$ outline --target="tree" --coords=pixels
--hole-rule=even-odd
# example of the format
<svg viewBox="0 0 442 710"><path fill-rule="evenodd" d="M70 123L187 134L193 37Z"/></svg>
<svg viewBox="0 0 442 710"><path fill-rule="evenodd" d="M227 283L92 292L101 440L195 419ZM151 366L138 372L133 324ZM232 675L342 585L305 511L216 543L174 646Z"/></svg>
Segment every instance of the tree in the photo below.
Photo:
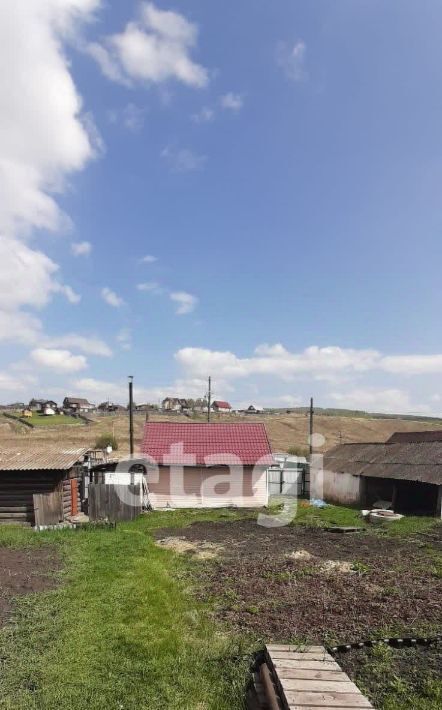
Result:
<svg viewBox="0 0 442 710"><path fill-rule="evenodd" d="M117 440L113 434L109 433L104 433L98 437L95 443L95 448L105 450L110 445L114 451L118 450L118 444Z"/></svg>

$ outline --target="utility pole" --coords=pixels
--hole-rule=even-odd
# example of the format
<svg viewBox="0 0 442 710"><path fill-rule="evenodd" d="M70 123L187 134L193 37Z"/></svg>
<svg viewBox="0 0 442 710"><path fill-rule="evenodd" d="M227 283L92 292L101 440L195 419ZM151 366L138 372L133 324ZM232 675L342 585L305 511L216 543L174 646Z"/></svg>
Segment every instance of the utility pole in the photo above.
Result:
<svg viewBox="0 0 442 710"><path fill-rule="evenodd" d="M133 455L134 451L134 443L133 420L133 376L128 376L129 384L129 434L130 454Z"/></svg>
<svg viewBox="0 0 442 710"><path fill-rule="evenodd" d="M207 419L208 423L210 423L210 419L211 401L211 378L209 375L208 382L208 402L207 415Z"/></svg>
<svg viewBox="0 0 442 710"><path fill-rule="evenodd" d="M309 423L309 445L310 457L312 456L313 452L313 429L314 429L313 425L314 411L313 402L313 398L311 398L310 401Z"/></svg>

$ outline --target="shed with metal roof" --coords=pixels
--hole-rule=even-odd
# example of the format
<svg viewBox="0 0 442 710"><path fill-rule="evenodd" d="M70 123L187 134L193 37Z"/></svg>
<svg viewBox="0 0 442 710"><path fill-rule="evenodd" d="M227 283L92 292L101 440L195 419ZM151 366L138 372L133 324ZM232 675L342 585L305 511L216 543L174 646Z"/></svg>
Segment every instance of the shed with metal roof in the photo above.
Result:
<svg viewBox="0 0 442 710"><path fill-rule="evenodd" d="M378 500L391 501L396 512L422 512L440 515L442 494L442 437L440 431L432 432L407 432L400 434L394 434L386 443L354 443L338 445L325 454L322 475L317 471L314 475L314 492L319 495L321 484L323 488L321 497L332 502L356 504L365 507L370 507Z"/></svg>
<svg viewBox="0 0 442 710"><path fill-rule="evenodd" d="M147 474L150 502L154 508L235 507L261 507L268 503L267 467L274 461L264 423L180 423L149 422L145 426L142 453L150 463Z"/></svg>
<svg viewBox="0 0 442 710"><path fill-rule="evenodd" d="M15 447L0 447L0 523L11 523L36 524L36 501L44 502L41 496L51 498L51 505L55 508L52 516L53 522L61 522L70 516L80 512L82 495L83 465L88 448L72 448L59 446L37 447L28 447L24 445Z"/></svg>

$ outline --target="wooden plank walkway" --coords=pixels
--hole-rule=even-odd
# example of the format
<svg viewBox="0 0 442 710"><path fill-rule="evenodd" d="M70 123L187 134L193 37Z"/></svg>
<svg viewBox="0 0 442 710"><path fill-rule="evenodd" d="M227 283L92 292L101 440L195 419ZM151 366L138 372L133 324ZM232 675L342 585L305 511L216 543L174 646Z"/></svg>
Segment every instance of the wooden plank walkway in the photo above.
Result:
<svg viewBox="0 0 442 710"><path fill-rule="evenodd" d="M338 708L348 710L352 709L361 710L373 707L365 696L343 671L333 657L321 646L267 645L266 650L266 659L273 676L278 692L284 710L315 710L319 709L338 710Z"/></svg>

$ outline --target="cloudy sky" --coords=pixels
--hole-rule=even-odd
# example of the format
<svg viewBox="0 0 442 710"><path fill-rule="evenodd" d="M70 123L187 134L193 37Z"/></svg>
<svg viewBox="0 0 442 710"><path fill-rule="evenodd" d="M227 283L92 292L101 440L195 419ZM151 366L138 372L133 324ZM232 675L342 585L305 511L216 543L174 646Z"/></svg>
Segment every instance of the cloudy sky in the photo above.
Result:
<svg viewBox="0 0 442 710"><path fill-rule="evenodd" d="M134 374L136 401L156 401L167 394L204 396L208 374L213 376L215 396L234 403L285 406L304 404L312 394L319 405L417 413L442 413L442 346L440 329L442 198L442 45L440 41L442 6L438 0L316 0L244 0L240 3L175 0L152 2L85 0L17 0L0 6L0 402L24 400L32 396L87 396L93 401L126 401L126 375Z"/></svg>

